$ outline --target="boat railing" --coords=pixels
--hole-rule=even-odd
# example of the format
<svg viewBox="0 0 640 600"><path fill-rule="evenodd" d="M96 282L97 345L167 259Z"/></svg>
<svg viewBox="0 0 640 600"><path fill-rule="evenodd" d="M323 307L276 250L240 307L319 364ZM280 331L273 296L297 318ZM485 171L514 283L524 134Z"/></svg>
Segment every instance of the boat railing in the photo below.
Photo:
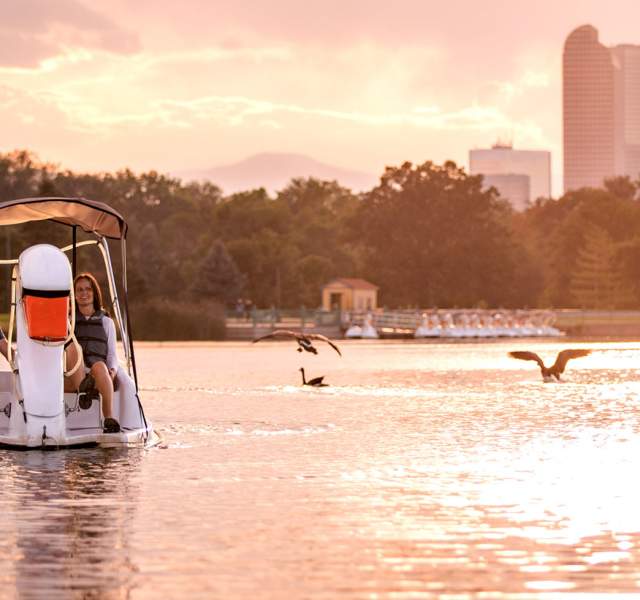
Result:
<svg viewBox="0 0 640 600"><path fill-rule="evenodd" d="M330 311L309 309L303 307L296 309L282 309L273 307L266 309L259 309L253 308L246 313L239 314L232 310L228 310L226 316L227 325L244 326L256 328L267 327L274 327L296 329L301 329L315 327L340 327L342 314L339 310Z"/></svg>
<svg viewBox="0 0 640 600"><path fill-rule="evenodd" d="M540 328L552 326L557 316L553 311L534 309L530 310L516 309L398 309L392 310L384 309L351 311L308 309L303 307L296 309L284 309L271 307L267 309L252 309L247 313L237 314L233 309L227 312L227 324L257 328L272 327L296 329L319 327L339 327L344 330L353 325L362 326L367 322L377 329L387 329L397 331L412 331L428 323L431 328L456 329L527 328Z"/></svg>

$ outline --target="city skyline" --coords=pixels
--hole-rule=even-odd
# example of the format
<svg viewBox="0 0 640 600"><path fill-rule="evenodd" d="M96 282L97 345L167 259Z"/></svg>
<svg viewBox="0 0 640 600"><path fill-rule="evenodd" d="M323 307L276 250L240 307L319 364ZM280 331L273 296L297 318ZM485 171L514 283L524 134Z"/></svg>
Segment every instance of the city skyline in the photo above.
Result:
<svg viewBox="0 0 640 600"><path fill-rule="evenodd" d="M499 138L508 139L518 148L551 151L554 197L562 190L562 47L569 32L588 22L598 29L603 44L640 43L635 27L640 7L631 1L556 4L490 1L479 8L470 2L439 3L411 1L395 3L393 15L381 2L297 4L285 1L249 6L188 0L177 6L153 2L84 2L74 0L46 3L30 0L3 5L0 113L3 130L2 152L25 147L43 159L77 171L150 170L176 172L232 163L260 152L297 152L336 166L380 175L386 165L452 159L466 168L468 150L490 146Z"/></svg>

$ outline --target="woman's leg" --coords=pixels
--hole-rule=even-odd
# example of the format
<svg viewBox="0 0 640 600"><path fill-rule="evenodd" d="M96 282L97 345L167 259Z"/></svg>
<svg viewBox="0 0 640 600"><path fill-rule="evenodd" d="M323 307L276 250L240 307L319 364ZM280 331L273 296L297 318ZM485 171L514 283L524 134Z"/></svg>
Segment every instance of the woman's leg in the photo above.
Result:
<svg viewBox="0 0 640 600"><path fill-rule="evenodd" d="M70 376L64 378L64 391L67 392L77 391L79 386L83 379L85 374L84 364L80 364L77 370ZM74 343L71 343L65 350L67 368L71 368L76 365L79 355L81 359L82 349Z"/></svg>
<svg viewBox="0 0 640 600"><path fill-rule="evenodd" d="M106 365L104 362L100 361L92 365L90 372L95 381L95 386L102 396L102 410L104 418L112 417L113 389L113 382Z"/></svg>

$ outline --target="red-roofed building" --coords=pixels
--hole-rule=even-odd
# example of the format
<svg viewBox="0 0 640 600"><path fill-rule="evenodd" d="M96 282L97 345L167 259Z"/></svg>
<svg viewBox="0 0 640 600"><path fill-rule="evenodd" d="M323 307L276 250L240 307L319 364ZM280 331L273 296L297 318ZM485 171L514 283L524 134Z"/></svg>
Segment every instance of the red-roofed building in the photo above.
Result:
<svg viewBox="0 0 640 600"><path fill-rule="evenodd" d="M377 307L377 294L379 287L363 279L351 278L335 278L322 287L322 306L324 310L337 310L360 311L375 310Z"/></svg>

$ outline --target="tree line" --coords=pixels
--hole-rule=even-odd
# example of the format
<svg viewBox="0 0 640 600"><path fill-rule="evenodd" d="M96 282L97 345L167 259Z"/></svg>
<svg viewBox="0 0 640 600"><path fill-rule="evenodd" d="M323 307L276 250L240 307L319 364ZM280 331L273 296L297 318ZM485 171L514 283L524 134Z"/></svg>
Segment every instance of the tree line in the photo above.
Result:
<svg viewBox="0 0 640 600"><path fill-rule="evenodd" d="M359 195L333 181L297 178L273 195L260 188L227 195L213 183L186 182L157 172L75 173L43 162L26 150L0 155L0 199L42 196L80 196L107 203L120 212L128 222L130 297L156 319L160 302L180 313L188 303L197 315L203 303L232 306L238 297L249 298L256 307L315 308L320 304L320 287L334 277L362 277L380 286L379 303L389 307L578 307L600 309L637 308L640 304L640 182L624 177L608 179L602 189L576 189L557 199L537 199L525 212L515 213L494 188L484 189L481 176L471 176L453 162L388 166L375 187ZM10 258L35 241L68 244L69 231L40 223L0 230L0 252Z"/></svg>

